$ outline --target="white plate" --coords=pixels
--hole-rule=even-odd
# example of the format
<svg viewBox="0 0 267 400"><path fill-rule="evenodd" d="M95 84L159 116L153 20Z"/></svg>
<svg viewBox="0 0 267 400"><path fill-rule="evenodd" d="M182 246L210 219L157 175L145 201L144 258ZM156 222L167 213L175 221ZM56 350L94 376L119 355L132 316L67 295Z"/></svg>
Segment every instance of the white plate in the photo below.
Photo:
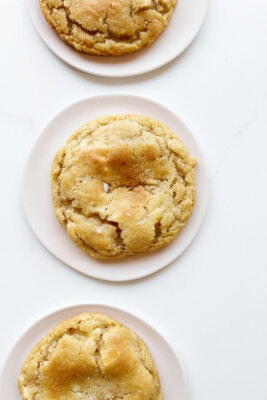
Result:
<svg viewBox="0 0 267 400"><path fill-rule="evenodd" d="M126 325L142 338L149 348L159 373L164 398L170 400L186 400L188 396L183 370L181 364L173 350L163 337L153 328L144 321L137 317L125 311L111 306L101 305L77 305L56 311L41 319L28 329L11 350L3 368L0 380L0 398L3 400L21 400L17 387L17 379L22 365L26 357L36 343L49 331L60 322L66 318L84 312L97 312L106 314Z"/></svg>
<svg viewBox="0 0 267 400"><path fill-rule="evenodd" d="M208 179L202 155L198 146L189 130L177 116L165 107L151 100L139 96L114 94L115 95L101 95L85 99L69 106L54 117L43 130L37 140L29 156L24 176L22 197L25 213L32 228L39 239L48 250L67 265L87 275L104 280L117 281L123 281L141 278L157 271L169 264L183 252L195 236L204 216L208 194ZM71 240L58 222L54 215L51 198L50 179L50 170L53 158L58 149L64 145L69 136L83 124L92 118L110 114L132 113L143 114L160 120L170 126L182 139L192 155L198 159L198 166L196 172L197 201L193 214L185 227L175 240L163 249L140 256L129 257L121 260L105 261L99 261L89 256L79 249Z"/></svg>
<svg viewBox="0 0 267 400"><path fill-rule="evenodd" d="M174 12L171 20L167 28L155 42L154 44L133 54L117 57L84 55L76 51L62 41L50 27L44 18L41 11L38 0L26 0L30 16L37 31L46 44L57 56L68 64L84 72L100 76L113 77L123 77L136 75L148 72L158 68L169 62L182 53L190 44L197 35L205 18L208 6L208 0L180 0Z"/></svg>

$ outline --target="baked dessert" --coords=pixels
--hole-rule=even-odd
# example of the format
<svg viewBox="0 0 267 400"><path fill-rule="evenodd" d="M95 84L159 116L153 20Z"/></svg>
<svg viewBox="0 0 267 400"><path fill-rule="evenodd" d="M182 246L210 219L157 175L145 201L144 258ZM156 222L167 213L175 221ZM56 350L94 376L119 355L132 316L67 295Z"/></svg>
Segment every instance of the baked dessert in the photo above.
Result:
<svg viewBox="0 0 267 400"><path fill-rule="evenodd" d="M177 0L64 0L39 0L44 17L60 38L78 51L93 55L121 55L137 51L143 47L151 44L167 26L172 16Z"/></svg>
<svg viewBox="0 0 267 400"><path fill-rule="evenodd" d="M197 161L190 156L185 146L169 127L157 120L141 115L128 114L105 116L92 120L80 127L69 139L63 148L58 151L54 158L51 173L53 205L56 217L73 241L84 251L94 257L105 259L120 258L150 251L163 247L176 237L192 214L195 201L195 188L194 169Z"/></svg>
<svg viewBox="0 0 267 400"><path fill-rule="evenodd" d="M162 400L159 378L155 364L147 347L141 339L131 330L127 327L105 315L90 313L83 313L65 320L57 326L40 341L33 349L23 364L18 381L19 390L23 400L110 400L114 399L131 400Z"/></svg>

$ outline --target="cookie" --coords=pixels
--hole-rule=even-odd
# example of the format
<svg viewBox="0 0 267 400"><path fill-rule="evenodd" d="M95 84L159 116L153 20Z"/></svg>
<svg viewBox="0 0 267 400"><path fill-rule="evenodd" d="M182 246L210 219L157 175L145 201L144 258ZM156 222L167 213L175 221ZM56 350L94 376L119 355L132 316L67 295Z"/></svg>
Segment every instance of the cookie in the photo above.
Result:
<svg viewBox="0 0 267 400"><path fill-rule="evenodd" d="M94 257L105 259L120 258L150 251L163 247L172 241L182 229L192 213L195 201L195 188L194 169L197 161L190 156L185 146L169 127L157 120L139 115L126 114L100 117L85 124L72 135L64 146L55 155L51 171L53 205L57 219L66 230L71 239L84 251Z"/></svg>
<svg viewBox="0 0 267 400"><path fill-rule="evenodd" d="M65 320L57 326L40 341L33 349L23 364L18 381L18 386L23 400L57 400L61 399L68 400L110 400L114 399L135 400L162 400L161 390L158 373L150 352L144 342L131 330L127 327L105 315L90 313L83 313Z"/></svg>
<svg viewBox="0 0 267 400"><path fill-rule="evenodd" d="M174 7L176 6L177 0L72 0L39 0L44 17L60 38L71 46L77 51L93 55L121 55L134 52L154 42L156 39L167 26L172 16Z"/></svg>

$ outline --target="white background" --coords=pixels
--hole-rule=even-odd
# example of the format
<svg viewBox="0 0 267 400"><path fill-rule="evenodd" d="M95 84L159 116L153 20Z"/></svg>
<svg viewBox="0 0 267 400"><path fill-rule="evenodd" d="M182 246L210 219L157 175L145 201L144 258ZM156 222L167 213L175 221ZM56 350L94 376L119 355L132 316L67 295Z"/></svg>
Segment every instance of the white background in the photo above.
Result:
<svg viewBox="0 0 267 400"><path fill-rule="evenodd" d="M1 367L15 341L35 320L51 311L71 304L91 302L117 305L142 317L163 333L183 360L188 381L190 398L194 400L237 400L267 400L267 206L266 152L267 146L267 0L211 0L207 17L199 36L184 54L160 70L138 77L118 79L98 78L77 71L63 63L46 48L33 27L23 0L0 0L0 37L1 61L0 86L1 100L0 113L1 251L0 288L1 303L0 362ZM196 238L186 252L174 263L155 275L135 282L120 284L99 281L83 276L64 265L47 252L31 231L24 216L21 204L21 185L26 159L33 142L50 117L69 104L87 96L112 92L143 95L159 101L177 113L193 131L204 153L209 171L211 186L209 202L205 220Z"/></svg>

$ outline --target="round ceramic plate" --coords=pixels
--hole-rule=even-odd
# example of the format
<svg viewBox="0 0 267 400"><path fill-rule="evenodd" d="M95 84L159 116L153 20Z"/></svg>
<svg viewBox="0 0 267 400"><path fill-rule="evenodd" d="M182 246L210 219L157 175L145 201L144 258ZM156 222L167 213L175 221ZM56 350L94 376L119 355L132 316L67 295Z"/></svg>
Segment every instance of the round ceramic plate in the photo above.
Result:
<svg viewBox="0 0 267 400"><path fill-rule="evenodd" d="M206 207L208 194L208 179L201 151L191 133L181 120L172 112L163 106L151 100L137 96L117 94L119 95L102 95L85 99L69 106L54 117L43 130L37 140L29 156L24 176L22 197L25 213L32 228L39 239L48 250L67 265L85 274L96 278L113 281L125 281L140 278L156 272L173 261L183 252L193 239L203 219ZM180 234L165 248L139 256L130 257L119 260L102 261L94 259L79 249L71 240L58 222L54 214L51 196L50 181L50 171L53 158L56 153L65 143L71 134L87 121L100 116L112 114L134 113L146 115L160 120L170 126L181 138L191 153L199 161L196 170L196 181L197 199L193 214Z"/></svg>
<svg viewBox="0 0 267 400"><path fill-rule="evenodd" d="M197 35L205 18L206 13L208 6L208 0L180 0L174 11L172 18L167 28L155 42L150 46L132 54L118 57L100 56L93 56L85 55L76 51L62 41L50 27L44 18L41 11L38 0L26 0L30 16L37 31L48 47L61 59L70 65L84 72L100 76L113 77L123 77L136 75L148 72L156 69L171 61L185 50Z"/></svg>
<svg viewBox="0 0 267 400"><path fill-rule="evenodd" d="M83 312L93 312L102 313L110 316L110 317L119 321L133 330L137 335L141 337L148 347L151 353L158 370L160 378L163 395L164 398L170 400L187 400L187 390L183 371L181 364L173 350L163 337L153 328L141 319L125 311L111 306L103 305L76 305L51 313L38 321L28 329L11 350L3 368L0 380L0 398L8 400L20 400L21 398L18 392L17 385L17 379L22 365L27 356L37 342L56 325L66 318L70 317Z"/></svg>

